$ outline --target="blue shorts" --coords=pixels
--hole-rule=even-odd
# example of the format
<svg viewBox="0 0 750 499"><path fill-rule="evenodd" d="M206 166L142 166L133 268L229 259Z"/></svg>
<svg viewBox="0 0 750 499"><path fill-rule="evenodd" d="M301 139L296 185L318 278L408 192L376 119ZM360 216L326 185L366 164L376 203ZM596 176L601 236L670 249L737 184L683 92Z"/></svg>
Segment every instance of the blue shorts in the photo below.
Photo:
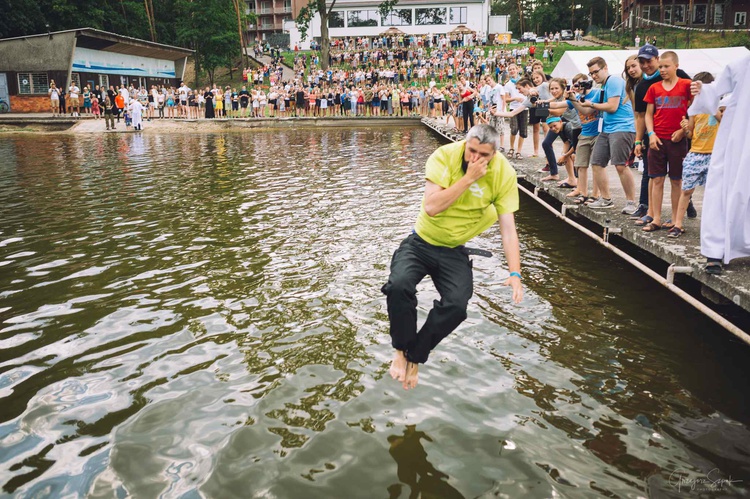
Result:
<svg viewBox="0 0 750 499"><path fill-rule="evenodd" d="M682 190L685 191L693 189L698 186L702 186L706 184L708 170L711 158L711 154L689 152L683 160L682 179Z"/></svg>

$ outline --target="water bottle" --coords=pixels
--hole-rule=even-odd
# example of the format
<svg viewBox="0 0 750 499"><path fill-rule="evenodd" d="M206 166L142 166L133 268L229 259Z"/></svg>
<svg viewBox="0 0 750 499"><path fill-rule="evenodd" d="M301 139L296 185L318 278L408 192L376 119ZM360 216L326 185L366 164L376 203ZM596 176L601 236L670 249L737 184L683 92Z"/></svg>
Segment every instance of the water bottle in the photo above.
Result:
<svg viewBox="0 0 750 499"><path fill-rule="evenodd" d="M643 163L641 158L637 157L634 160L633 164L633 168L640 172L643 172Z"/></svg>

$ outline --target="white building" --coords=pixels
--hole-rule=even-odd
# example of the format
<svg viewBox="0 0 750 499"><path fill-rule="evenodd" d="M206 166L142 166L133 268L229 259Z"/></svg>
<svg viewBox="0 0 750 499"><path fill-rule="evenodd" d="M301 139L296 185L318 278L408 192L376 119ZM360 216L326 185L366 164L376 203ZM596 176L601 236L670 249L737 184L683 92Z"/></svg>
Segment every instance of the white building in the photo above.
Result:
<svg viewBox="0 0 750 499"><path fill-rule="evenodd" d="M429 0L400 0L393 10L388 16L382 17L378 10L379 1L369 0L337 0L334 8L329 17L329 38L358 37L362 36L371 37L379 35L389 28L395 27L407 34L423 35L432 34L446 34L460 25L465 26L481 35L489 33L490 0L455 0L451 1ZM320 16L316 14L308 31L306 40L301 40L300 35L293 22L286 22L283 29L290 33L290 47L297 45L302 49L309 49L311 39L320 37Z"/></svg>

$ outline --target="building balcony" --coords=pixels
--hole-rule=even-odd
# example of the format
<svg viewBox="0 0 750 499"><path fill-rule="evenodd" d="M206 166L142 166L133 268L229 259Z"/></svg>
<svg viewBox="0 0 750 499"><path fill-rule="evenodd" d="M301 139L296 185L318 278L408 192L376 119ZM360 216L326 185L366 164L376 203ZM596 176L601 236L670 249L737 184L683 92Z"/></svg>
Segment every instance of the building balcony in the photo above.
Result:
<svg viewBox="0 0 750 499"><path fill-rule="evenodd" d="M276 7L272 8L263 8L256 12L258 15L281 14L288 14L292 12L292 7Z"/></svg>
<svg viewBox="0 0 750 499"><path fill-rule="evenodd" d="M257 30L260 31L273 31L277 30L279 31L283 29L283 23L278 22L280 23L266 23L258 25Z"/></svg>

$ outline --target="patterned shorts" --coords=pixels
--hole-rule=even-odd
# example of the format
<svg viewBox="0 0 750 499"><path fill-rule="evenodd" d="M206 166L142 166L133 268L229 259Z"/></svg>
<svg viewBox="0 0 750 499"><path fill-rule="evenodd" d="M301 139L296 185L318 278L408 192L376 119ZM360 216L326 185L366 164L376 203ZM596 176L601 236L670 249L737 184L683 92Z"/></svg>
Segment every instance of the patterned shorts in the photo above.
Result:
<svg viewBox="0 0 750 499"><path fill-rule="evenodd" d="M505 121L503 117L493 116L490 117L489 124L495 128L498 132L500 136L504 136L505 125Z"/></svg>
<svg viewBox="0 0 750 499"><path fill-rule="evenodd" d="M682 191L690 190L696 187L705 185L709 166L711 158L711 154L689 152L683 160L682 183Z"/></svg>

